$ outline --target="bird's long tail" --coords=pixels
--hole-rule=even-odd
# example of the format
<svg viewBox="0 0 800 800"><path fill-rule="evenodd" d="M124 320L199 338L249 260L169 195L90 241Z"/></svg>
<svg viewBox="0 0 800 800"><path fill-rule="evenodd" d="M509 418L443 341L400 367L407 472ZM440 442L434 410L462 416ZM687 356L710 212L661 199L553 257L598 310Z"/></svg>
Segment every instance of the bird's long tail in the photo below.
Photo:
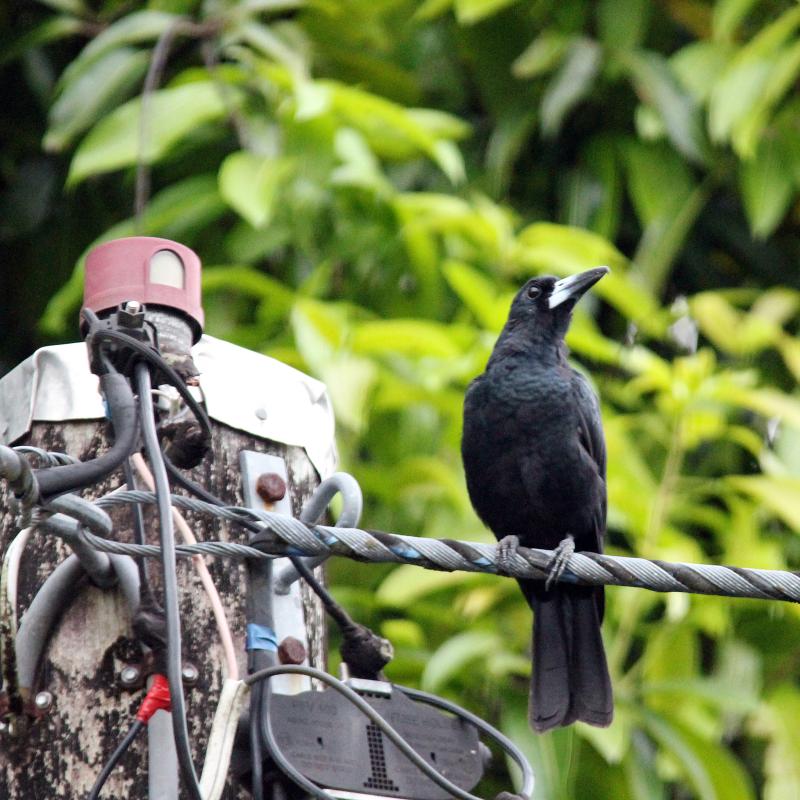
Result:
<svg viewBox="0 0 800 800"><path fill-rule="evenodd" d="M609 726L613 717L613 693L600 628L602 616L602 590L579 587L559 587L548 592L542 591L539 584L521 580L522 587L534 612L533 639L533 668L530 692L529 721L534 730L541 732L579 720L598 726Z"/></svg>

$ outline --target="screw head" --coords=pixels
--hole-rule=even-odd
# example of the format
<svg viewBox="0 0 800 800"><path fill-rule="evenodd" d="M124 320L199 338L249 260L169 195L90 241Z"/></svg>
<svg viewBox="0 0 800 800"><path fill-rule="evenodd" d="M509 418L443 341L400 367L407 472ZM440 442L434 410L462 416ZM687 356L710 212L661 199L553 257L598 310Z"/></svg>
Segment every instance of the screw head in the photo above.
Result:
<svg viewBox="0 0 800 800"><path fill-rule="evenodd" d="M278 649L278 658L281 664L291 664L298 665L304 663L306 656L306 650L302 642L295 637L287 636L280 643Z"/></svg>
<svg viewBox="0 0 800 800"><path fill-rule="evenodd" d="M134 687L140 684L142 676L141 669L136 665L127 665L122 668L119 674L119 678L124 687Z"/></svg>
<svg viewBox="0 0 800 800"><path fill-rule="evenodd" d="M191 686L192 685L196 684L199 678L199 670L195 665L189 662L184 662L182 666L182 677L184 684Z"/></svg>
<svg viewBox="0 0 800 800"><path fill-rule="evenodd" d="M286 493L286 482L281 476L276 473L263 473L258 478L256 484L256 492L263 501L267 503L273 503L283 499Z"/></svg>
<svg viewBox="0 0 800 800"><path fill-rule="evenodd" d="M42 711L46 711L53 705L53 695L47 691L42 691L37 693L34 699L34 705L37 710Z"/></svg>
<svg viewBox="0 0 800 800"><path fill-rule="evenodd" d="M125 302L124 306L124 310L130 314L137 314L142 309L142 305L139 301L135 300L130 300Z"/></svg>
<svg viewBox="0 0 800 800"><path fill-rule="evenodd" d="M15 738L23 737L27 730L27 722L26 718L21 716L22 717L14 717L9 720L7 724L7 732L10 737Z"/></svg>

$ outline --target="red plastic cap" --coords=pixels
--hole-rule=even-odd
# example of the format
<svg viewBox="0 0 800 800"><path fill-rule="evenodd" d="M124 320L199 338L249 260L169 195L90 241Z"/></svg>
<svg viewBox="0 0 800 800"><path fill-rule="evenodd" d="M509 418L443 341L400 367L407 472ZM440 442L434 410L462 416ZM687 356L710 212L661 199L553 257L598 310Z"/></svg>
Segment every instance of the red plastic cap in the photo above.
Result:
<svg viewBox="0 0 800 800"><path fill-rule="evenodd" d="M169 686L167 678L160 674L156 673L152 684L141 704L136 716L139 721L147 724L156 711L160 710L171 711L171 702Z"/></svg>
<svg viewBox="0 0 800 800"><path fill-rule="evenodd" d="M203 330L204 316L201 300L201 264L199 258L190 248L170 240L153 237L132 237L110 241L95 248L87 255L85 276L84 305L97 313L115 308L124 301L137 300L147 305L156 305L181 311L188 317L194 332L194 342L198 340Z"/></svg>

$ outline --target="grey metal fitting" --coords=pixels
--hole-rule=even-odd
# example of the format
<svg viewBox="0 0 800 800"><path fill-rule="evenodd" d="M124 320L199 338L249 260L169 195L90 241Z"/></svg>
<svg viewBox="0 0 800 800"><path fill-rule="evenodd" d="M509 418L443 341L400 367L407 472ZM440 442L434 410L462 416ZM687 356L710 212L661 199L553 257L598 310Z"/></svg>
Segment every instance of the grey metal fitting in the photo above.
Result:
<svg viewBox="0 0 800 800"><path fill-rule="evenodd" d="M324 513L334 496L340 492L342 496L342 510L336 522L336 527L353 528L358 526L363 506L363 497L360 486L354 477L344 472L337 472L320 483L301 511L299 519L306 524L315 524ZM288 594L292 583L299 578L299 574L293 564L289 563L275 575L274 590L276 594L283 595ZM324 562L327 555L302 558L308 568L312 569Z"/></svg>
<svg viewBox="0 0 800 800"><path fill-rule="evenodd" d="M143 674L140 665L128 664L121 669L119 675L119 679L124 688L131 689L139 688L143 683Z"/></svg>
<svg viewBox="0 0 800 800"><path fill-rule="evenodd" d="M199 670L193 663L184 661L182 665L182 670L181 674L184 685L188 686L192 686L196 685L199 679Z"/></svg>

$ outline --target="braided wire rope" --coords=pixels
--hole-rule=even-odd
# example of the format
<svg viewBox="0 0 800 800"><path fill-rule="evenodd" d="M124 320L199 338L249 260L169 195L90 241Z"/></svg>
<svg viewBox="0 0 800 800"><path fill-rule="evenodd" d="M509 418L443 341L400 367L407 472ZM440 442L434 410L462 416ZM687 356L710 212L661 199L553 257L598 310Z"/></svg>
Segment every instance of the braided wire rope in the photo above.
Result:
<svg viewBox="0 0 800 800"><path fill-rule="evenodd" d="M240 559L300 555L339 556L366 562L406 563L433 570L478 572L542 580L549 576L554 551L520 547L498 567L496 544L445 539L431 539L374 531L306 524L296 519L273 513L230 506L222 507L181 495L172 495L173 505L192 512L210 515L235 524L254 520L262 524L263 531L251 545L220 541L210 541L176 546L176 555L182 558L197 554ZM678 592L800 602L800 575L784 571L672 562L576 551L567 559L565 568L558 581L574 585L605 585L630 586L660 592ZM85 516L78 535L85 543L105 552L136 556L159 557L159 547L124 543L109 539L110 523L101 525ZM149 492L137 490L116 492L98 499L93 506L101 509L126 504L153 504L156 496Z"/></svg>

